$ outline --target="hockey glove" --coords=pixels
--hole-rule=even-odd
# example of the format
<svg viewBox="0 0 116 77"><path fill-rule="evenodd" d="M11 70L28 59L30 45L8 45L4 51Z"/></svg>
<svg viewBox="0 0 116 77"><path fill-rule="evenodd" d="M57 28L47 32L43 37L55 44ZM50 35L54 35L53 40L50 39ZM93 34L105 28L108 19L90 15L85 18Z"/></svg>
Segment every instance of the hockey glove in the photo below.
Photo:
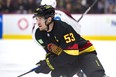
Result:
<svg viewBox="0 0 116 77"><path fill-rule="evenodd" d="M48 66L45 60L39 62L37 64L35 64L39 66L39 68L35 69L35 73L41 73L48 74L51 70Z"/></svg>
<svg viewBox="0 0 116 77"><path fill-rule="evenodd" d="M62 52L63 51L62 48L61 48L56 45L52 43L50 43L49 45L48 43L48 47L47 45L48 50L57 55L60 55Z"/></svg>

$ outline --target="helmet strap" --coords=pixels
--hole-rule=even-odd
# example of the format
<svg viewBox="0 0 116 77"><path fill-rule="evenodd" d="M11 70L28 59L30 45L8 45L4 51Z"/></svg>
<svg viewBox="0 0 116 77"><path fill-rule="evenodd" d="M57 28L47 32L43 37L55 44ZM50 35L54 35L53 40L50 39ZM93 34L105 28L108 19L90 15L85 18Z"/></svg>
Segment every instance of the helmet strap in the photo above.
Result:
<svg viewBox="0 0 116 77"><path fill-rule="evenodd" d="M45 24L47 27L47 32L49 30L50 26L50 25L53 21L53 19L51 20L52 21L47 24L47 19L45 19Z"/></svg>

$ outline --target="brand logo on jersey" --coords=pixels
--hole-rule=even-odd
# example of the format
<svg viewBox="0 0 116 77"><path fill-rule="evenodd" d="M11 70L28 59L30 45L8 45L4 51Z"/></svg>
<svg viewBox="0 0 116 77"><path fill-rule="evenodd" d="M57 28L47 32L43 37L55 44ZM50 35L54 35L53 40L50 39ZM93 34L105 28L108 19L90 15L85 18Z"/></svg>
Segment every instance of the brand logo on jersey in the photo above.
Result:
<svg viewBox="0 0 116 77"><path fill-rule="evenodd" d="M38 42L41 44L43 44L44 43L41 38L40 40L39 38Z"/></svg>

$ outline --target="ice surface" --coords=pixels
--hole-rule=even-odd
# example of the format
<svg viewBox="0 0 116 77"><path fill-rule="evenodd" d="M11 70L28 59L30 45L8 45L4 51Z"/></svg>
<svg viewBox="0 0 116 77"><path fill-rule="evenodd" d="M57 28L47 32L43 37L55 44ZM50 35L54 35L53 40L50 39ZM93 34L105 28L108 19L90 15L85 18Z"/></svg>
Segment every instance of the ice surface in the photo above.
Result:
<svg viewBox="0 0 116 77"><path fill-rule="evenodd" d="M45 53L41 46L37 45L33 40L0 40L0 77L17 77L17 76L26 72L32 69L32 68L36 67L35 64L40 60L44 59ZM111 77L116 77L115 68L116 70L116 48L115 50L116 46L116 41L92 41L92 42L97 50L98 54L98 56L106 71L106 74ZM50 75L42 74L36 74L35 72L31 72L33 73L30 73L22 77L50 77Z"/></svg>

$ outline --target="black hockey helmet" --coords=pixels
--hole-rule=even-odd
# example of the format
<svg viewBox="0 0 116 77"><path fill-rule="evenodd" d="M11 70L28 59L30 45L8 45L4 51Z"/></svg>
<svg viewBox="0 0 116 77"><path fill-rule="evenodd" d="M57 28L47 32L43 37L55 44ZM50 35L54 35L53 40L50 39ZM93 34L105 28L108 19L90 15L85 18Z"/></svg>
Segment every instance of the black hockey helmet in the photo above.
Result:
<svg viewBox="0 0 116 77"><path fill-rule="evenodd" d="M38 7L34 12L34 17L38 16L42 16L45 17L46 20L48 17L52 17L53 18L55 14L55 9L50 5L42 5Z"/></svg>

